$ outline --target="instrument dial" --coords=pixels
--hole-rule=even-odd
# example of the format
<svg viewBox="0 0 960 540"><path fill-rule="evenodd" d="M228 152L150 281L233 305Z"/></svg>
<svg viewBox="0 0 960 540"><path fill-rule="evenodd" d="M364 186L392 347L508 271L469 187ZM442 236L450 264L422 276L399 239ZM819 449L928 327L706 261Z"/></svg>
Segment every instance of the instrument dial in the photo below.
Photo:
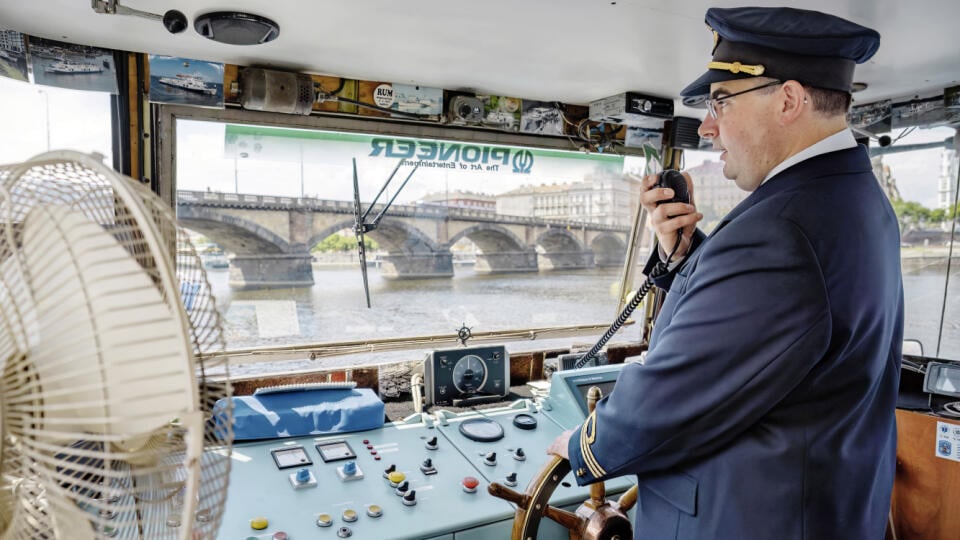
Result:
<svg viewBox="0 0 960 540"><path fill-rule="evenodd" d="M454 366L452 371L453 383L457 390L464 394L473 394L483 387L487 377L487 371L485 362L478 355L465 355L459 359Z"/></svg>

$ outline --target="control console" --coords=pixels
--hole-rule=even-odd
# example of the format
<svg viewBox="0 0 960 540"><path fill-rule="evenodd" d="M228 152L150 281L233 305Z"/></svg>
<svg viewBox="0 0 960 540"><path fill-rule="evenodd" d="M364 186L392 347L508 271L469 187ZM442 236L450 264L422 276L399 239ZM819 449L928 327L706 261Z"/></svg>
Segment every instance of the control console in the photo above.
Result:
<svg viewBox="0 0 960 540"><path fill-rule="evenodd" d="M456 413L440 409L432 415L421 414L368 431L247 442L234 445L229 493L218 538L233 540L282 540L356 538L376 540L403 539L475 540L510 537L516 507L487 493L489 483L498 482L522 491L547 460L545 449L566 427L529 400L521 400L504 407ZM570 392L579 392L576 385L556 385L547 403L563 422L574 422L579 406ZM554 491L550 504L572 510L589 497L588 487L580 488L571 475ZM568 538L567 531L549 519L543 519L537 536L542 540ZM622 478L606 482L609 495L625 491L632 483Z"/></svg>

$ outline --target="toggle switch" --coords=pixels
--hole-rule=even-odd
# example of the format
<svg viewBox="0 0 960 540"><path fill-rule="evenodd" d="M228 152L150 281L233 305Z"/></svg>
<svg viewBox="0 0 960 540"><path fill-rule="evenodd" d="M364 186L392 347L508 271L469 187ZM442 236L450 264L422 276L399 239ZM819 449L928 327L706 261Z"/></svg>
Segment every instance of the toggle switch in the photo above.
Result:
<svg viewBox="0 0 960 540"><path fill-rule="evenodd" d="M409 506L413 506L417 504L416 495L416 490L411 490L403 497L402 501L404 505Z"/></svg>
<svg viewBox="0 0 960 540"><path fill-rule="evenodd" d="M510 487L514 487L518 485L517 478L517 472L512 472L505 477L504 484Z"/></svg>
<svg viewBox="0 0 960 540"><path fill-rule="evenodd" d="M426 458L422 463L420 467L421 471L426 475L432 475L438 473L432 462L432 458Z"/></svg>
<svg viewBox="0 0 960 540"><path fill-rule="evenodd" d="M484 460L484 464L491 466L492 466L496 465L497 461L496 452L490 452L485 456Z"/></svg>
<svg viewBox="0 0 960 540"><path fill-rule="evenodd" d="M526 457L524 452L522 448L517 448L514 452L513 454L513 458L518 461L525 461Z"/></svg>
<svg viewBox="0 0 960 540"><path fill-rule="evenodd" d="M399 496L405 496L409 488L409 481L404 481L396 487L395 493Z"/></svg>
<svg viewBox="0 0 960 540"><path fill-rule="evenodd" d="M438 448L438 440L436 436L434 436L425 443L426 448L429 450L437 450Z"/></svg>

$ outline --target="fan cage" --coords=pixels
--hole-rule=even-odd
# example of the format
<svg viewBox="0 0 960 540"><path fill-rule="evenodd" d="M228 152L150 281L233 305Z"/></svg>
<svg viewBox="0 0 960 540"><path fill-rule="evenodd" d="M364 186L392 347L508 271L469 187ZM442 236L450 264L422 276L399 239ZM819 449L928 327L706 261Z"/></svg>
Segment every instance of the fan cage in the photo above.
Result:
<svg viewBox="0 0 960 540"><path fill-rule="evenodd" d="M64 151L44 154L22 164L0 166L0 359L3 363L0 418L3 436L0 442L0 530L6 538L121 538L144 539L179 538L214 538L222 516L229 479L233 433L228 376L209 381L207 372L229 375L226 356L209 354L225 350L221 318L201 261L185 230L177 225L172 210L144 186L103 166L102 157ZM29 288L32 269L26 268L20 251L25 218L38 208L50 205L67 206L103 228L135 260L171 311L185 326L197 400L195 429L202 430L202 450L197 464L191 458L190 411L153 431L134 449L117 444L127 435L85 432L37 436L37 429L44 424L44 383L30 359L31 340L56 338L36 335L36 320Z"/></svg>

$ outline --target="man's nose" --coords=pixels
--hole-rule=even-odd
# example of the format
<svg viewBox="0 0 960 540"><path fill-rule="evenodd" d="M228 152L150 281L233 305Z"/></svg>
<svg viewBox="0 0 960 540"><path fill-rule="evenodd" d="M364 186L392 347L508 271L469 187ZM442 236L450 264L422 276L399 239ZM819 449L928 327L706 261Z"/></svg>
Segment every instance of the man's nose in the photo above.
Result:
<svg viewBox="0 0 960 540"><path fill-rule="evenodd" d="M718 132L718 125L716 120L708 113L707 113L698 129L698 133L701 138L706 138L711 139L715 138Z"/></svg>

